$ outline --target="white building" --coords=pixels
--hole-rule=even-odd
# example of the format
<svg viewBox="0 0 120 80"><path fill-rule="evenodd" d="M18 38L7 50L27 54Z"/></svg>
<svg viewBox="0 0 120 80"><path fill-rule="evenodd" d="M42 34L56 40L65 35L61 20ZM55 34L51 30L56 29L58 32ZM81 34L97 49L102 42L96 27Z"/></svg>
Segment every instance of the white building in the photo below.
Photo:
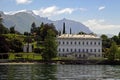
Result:
<svg viewBox="0 0 120 80"><path fill-rule="evenodd" d="M32 44L30 44L26 43L23 47L23 52L32 52Z"/></svg>
<svg viewBox="0 0 120 80"><path fill-rule="evenodd" d="M75 57L76 58L83 58L98 57L102 57L102 39L94 35L81 35L65 34L60 35L62 36L58 36L58 56L62 56L66 57L71 55Z"/></svg>

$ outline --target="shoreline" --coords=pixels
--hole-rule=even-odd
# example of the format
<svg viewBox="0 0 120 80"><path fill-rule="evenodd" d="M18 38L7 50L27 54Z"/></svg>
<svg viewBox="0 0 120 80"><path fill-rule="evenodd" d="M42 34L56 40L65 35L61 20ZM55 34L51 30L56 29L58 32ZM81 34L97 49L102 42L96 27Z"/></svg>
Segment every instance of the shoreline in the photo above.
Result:
<svg viewBox="0 0 120 80"><path fill-rule="evenodd" d="M0 65L26 65L39 64L64 64L62 65L66 64L79 65L120 65L120 61L115 60L117 61L102 60L56 60L46 61L41 60L37 61L12 61L0 62Z"/></svg>

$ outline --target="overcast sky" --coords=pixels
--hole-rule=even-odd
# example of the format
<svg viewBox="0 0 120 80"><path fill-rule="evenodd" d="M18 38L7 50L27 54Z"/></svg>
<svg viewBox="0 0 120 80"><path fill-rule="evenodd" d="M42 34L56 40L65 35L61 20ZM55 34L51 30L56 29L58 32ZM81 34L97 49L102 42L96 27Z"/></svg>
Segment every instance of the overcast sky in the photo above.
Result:
<svg viewBox="0 0 120 80"><path fill-rule="evenodd" d="M18 11L31 10L36 14L41 16L43 17L47 17L52 20L59 20L65 18L81 22L82 23L89 27L92 31L96 33L109 34L118 34L120 31L120 0L0 0L0 11L4 11L6 13L14 13Z"/></svg>

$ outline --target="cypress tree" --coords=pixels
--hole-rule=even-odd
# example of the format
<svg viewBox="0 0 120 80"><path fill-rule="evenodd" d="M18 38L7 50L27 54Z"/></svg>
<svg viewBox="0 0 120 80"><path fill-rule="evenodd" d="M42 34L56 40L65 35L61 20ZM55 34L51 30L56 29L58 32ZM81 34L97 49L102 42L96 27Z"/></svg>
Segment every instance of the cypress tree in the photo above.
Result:
<svg viewBox="0 0 120 80"><path fill-rule="evenodd" d="M63 24L63 34L67 33L65 31L65 21Z"/></svg>
<svg viewBox="0 0 120 80"><path fill-rule="evenodd" d="M72 32L70 27L70 29L70 35Z"/></svg>

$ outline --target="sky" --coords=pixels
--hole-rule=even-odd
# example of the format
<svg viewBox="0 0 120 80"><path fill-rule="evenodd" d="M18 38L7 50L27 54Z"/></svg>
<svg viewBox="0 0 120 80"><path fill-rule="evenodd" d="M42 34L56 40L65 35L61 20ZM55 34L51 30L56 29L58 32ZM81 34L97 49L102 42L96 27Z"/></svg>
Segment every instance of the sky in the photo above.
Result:
<svg viewBox="0 0 120 80"><path fill-rule="evenodd" d="M82 23L88 27L95 33L100 34L113 34L118 35L118 34L120 31L120 0L0 0L0 11L2 11L6 13L7 14L14 13L20 11L31 10L36 14L41 16L42 17L49 17L47 18L56 21L54 20L59 20L64 18L77 21Z"/></svg>

